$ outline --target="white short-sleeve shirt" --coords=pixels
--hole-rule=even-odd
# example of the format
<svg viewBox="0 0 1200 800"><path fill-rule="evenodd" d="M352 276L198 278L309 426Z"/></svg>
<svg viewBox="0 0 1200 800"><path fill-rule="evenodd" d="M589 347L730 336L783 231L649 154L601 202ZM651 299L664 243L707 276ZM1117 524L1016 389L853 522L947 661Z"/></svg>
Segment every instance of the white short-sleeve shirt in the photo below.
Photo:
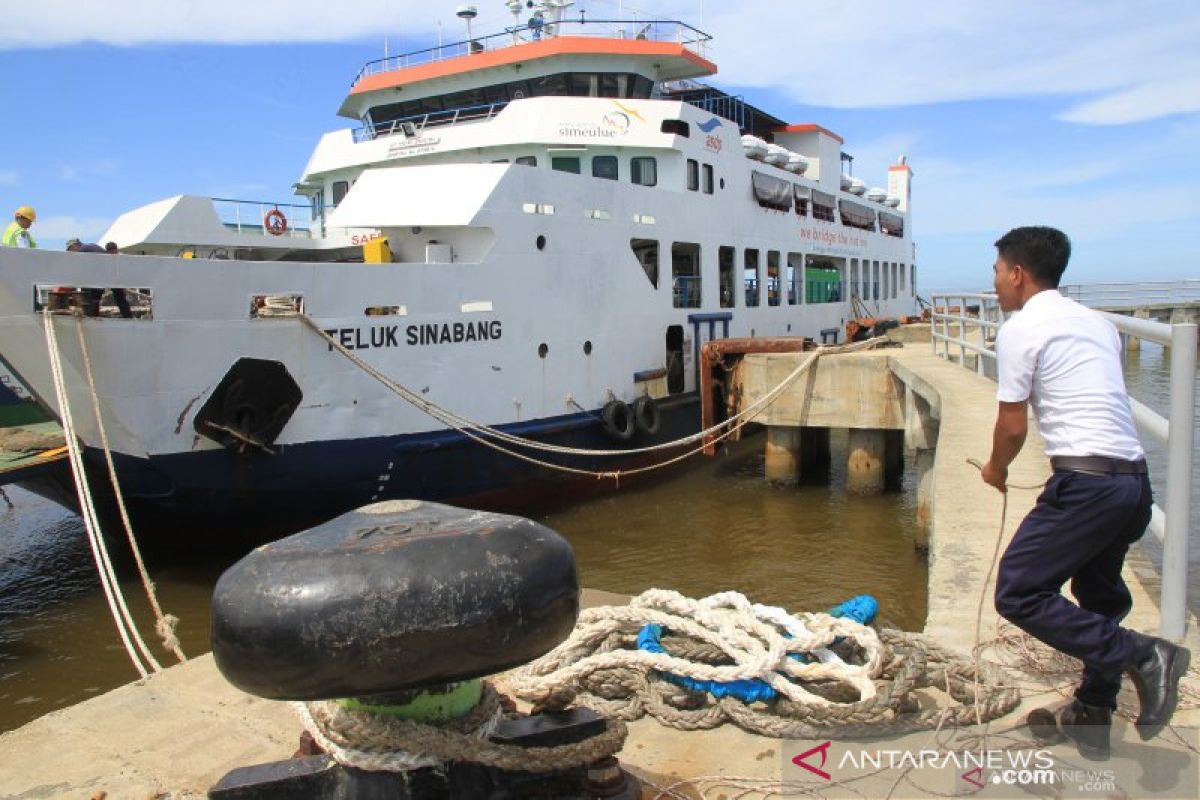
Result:
<svg viewBox="0 0 1200 800"><path fill-rule="evenodd" d="M998 400L1002 402L1030 401L1048 456L1104 456L1132 461L1145 456L1137 436L1121 368L1119 336L1115 327L1097 313L1051 289L1037 293L999 329L996 344L999 377Z"/></svg>

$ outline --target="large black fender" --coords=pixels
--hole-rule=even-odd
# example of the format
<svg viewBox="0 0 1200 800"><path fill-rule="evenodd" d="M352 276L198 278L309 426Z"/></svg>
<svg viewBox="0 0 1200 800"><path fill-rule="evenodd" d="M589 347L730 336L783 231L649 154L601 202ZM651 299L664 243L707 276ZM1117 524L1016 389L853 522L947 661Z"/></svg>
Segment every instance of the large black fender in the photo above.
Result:
<svg viewBox="0 0 1200 800"><path fill-rule="evenodd" d="M240 453L252 448L267 451L290 419L303 397L303 393L282 362L242 357L231 366L194 418L193 428L198 433Z"/></svg>
<svg viewBox="0 0 1200 800"><path fill-rule="evenodd" d="M634 416L629 406L619 399L614 399L606 403L601 412L602 424L603 429L606 434L618 441L628 441L633 437L635 430Z"/></svg>
<svg viewBox="0 0 1200 800"><path fill-rule="evenodd" d="M658 433L661 423L661 415L659 407L656 401L648 395L642 395L635 400L632 406L632 413L637 430L646 435L652 436Z"/></svg>

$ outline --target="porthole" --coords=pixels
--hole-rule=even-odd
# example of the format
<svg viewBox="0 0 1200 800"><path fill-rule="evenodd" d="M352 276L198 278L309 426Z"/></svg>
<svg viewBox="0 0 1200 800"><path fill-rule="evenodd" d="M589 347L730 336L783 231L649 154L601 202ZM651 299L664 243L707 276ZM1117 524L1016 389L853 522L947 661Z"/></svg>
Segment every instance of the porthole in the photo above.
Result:
<svg viewBox="0 0 1200 800"><path fill-rule="evenodd" d="M539 251L544 250L547 241L545 235L539 235L536 240L536 247Z"/></svg>
<svg viewBox="0 0 1200 800"><path fill-rule="evenodd" d="M583 351L585 355L590 355L592 352L592 344L590 340L584 342Z"/></svg>
<svg viewBox="0 0 1200 800"><path fill-rule="evenodd" d="M538 356L545 359L548 353L548 345L545 343L540 343L538 350Z"/></svg>
<svg viewBox="0 0 1200 800"><path fill-rule="evenodd" d="M723 177L719 179L719 187L723 190L725 187L725 180Z"/></svg>

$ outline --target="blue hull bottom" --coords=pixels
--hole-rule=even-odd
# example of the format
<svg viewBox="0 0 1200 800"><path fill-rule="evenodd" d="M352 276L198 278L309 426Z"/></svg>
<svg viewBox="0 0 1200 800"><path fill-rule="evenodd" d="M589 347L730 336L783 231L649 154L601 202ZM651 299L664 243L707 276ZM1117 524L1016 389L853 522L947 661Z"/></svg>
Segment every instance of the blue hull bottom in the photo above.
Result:
<svg viewBox="0 0 1200 800"><path fill-rule="evenodd" d="M225 449L142 458L115 455L121 487L136 530L148 541L219 546L264 541L295 532L371 502L409 498L442 501L477 508L518 513L579 496L614 489L614 481L581 476L531 464L478 443L453 430L437 433L309 443L279 447L274 455L258 453L242 456ZM626 445L619 445L603 432L598 413L586 413L503 427L505 431L543 442L583 449L633 448L677 439L699 430L700 408L695 394L660 400L661 424L657 435L636 434ZM588 458L529 451L525 454L552 463L596 471L612 471L661 461L683 451L679 449L626 457ZM121 530L101 451L86 452L89 477L107 535L119 536ZM68 475L27 487L77 510L73 482Z"/></svg>

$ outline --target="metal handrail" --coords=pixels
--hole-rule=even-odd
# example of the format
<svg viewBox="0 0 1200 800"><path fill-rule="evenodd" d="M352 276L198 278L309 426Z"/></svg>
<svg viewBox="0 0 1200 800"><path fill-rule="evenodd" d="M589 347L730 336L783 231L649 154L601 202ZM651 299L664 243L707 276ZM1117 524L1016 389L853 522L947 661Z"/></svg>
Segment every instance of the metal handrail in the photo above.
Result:
<svg viewBox="0 0 1200 800"><path fill-rule="evenodd" d="M1157 305L1164 306L1175 306L1200 303L1200 279L1187 279L1178 281L1141 282L1136 284L1122 283L1106 283L1067 285L1059 287L1062 294L1092 308L1134 308Z"/></svg>
<svg viewBox="0 0 1200 800"><path fill-rule="evenodd" d="M931 325L931 338L934 354L938 355L938 342L945 344L942 355L949 359L951 345L959 347L959 363L965 366L968 351L976 354L975 371L980 374L990 374L985 366L985 359L994 366L995 354L992 344L1003 319L996 295L985 293L932 294ZM961 313L952 313L948 310L956 306L964 312L969 305L976 305L980 308L979 315L974 317ZM977 326L979 334L978 343L969 341L966 336L968 323ZM950 332L952 322L958 330L956 335ZM940 322L943 330L937 330Z"/></svg>
<svg viewBox="0 0 1200 800"><path fill-rule="evenodd" d="M511 101L505 100L413 115L392 120L362 126L351 130L356 143L396 134L414 135L429 127L444 125L453 125L462 122L491 119L508 105Z"/></svg>
<svg viewBox="0 0 1200 800"><path fill-rule="evenodd" d="M1161 541L1163 550L1160 607L1160 636L1179 641L1185 633L1187 612L1188 541L1191 506L1195 392L1199 325L1192 323L1169 324L1099 311L1122 334L1159 343L1170 349L1170 390L1169 417L1165 418L1133 398L1129 397L1134 421L1143 439L1148 438L1166 446L1168 455L1166 509L1154 503L1148 530ZM938 355L938 341L944 342L945 356L950 359L950 345L959 345L963 365L967 349L977 354L977 371L983 372L981 366L985 358L995 361L994 336L989 348L984 331L999 327L999 322L938 310L940 300L947 309L954 300L980 300L980 313L999 318L1000 310L995 294L934 294L931 316L931 336L934 352ZM980 325L981 345L967 342L963 332L968 321ZM952 320L963 326L958 337L949 335L949 325ZM939 321L945 329L938 331Z"/></svg>
<svg viewBox="0 0 1200 800"><path fill-rule="evenodd" d="M625 39L623 38L675 42L703 56L705 45L713 38L708 34L679 20L637 20L587 19L582 13L579 18L545 22L541 29L529 28L525 25L509 26L500 32L369 61L358 72L351 84L351 89L367 76L478 53L483 51L522 44L537 40L570 36Z"/></svg>

